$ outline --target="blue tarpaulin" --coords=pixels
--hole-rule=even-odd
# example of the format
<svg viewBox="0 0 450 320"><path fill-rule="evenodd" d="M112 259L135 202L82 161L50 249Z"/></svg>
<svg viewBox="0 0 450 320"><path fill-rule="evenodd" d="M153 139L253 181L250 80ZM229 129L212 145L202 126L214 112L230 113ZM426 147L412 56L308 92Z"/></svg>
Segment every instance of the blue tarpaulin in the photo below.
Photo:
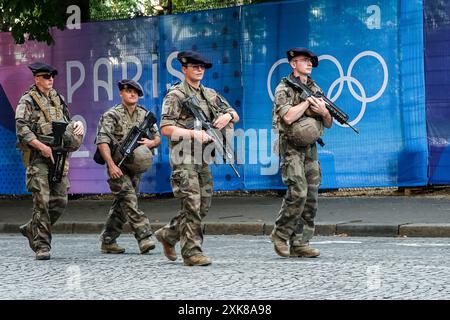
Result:
<svg viewBox="0 0 450 320"><path fill-rule="evenodd" d="M0 183L0 193L24 193L24 172L15 143L13 114L20 96L33 81L26 66L38 58L54 65L60 70L55 85L69 103L72 114L86 123L87 133L85 141L79 152L71 155L71 193L109 193L105 169L93 162L95 132L100 114L120 101L115 82L126 77L138 81L144 86L145 96L139 102L160 116L162 100L168 87L183 78L176 55L181 50L198 50L213 62L213 68L206 71L203 83L221 93L239 113L241 120L237 126L236 147L242 156L242 163L237 166L242 178L238 179L227 165L212 165L215 190L247 190L283 188L274 147L277 137L271 130L273 93L281 78L291 72L285 54L289 48L305 46L317 53L320 61L312 76L331 100L349 115L349 122L360 131L360 135L336 122L324 135L325 146L318 149L323 175L322 188L414 186L449 182L449 94L445 87L449 85L449 1L434 2L381 0L376 2L363 0L356 3L350 0L328 1L287 1L174 15L82 24L80 30L53 31L56 43L52 48L36 43L16 47L9 33L0 33L0 90L1 173L5 177ZM143 176L140 191L148 193L171 192L167 141L164 137L151 170Z"/></svg>

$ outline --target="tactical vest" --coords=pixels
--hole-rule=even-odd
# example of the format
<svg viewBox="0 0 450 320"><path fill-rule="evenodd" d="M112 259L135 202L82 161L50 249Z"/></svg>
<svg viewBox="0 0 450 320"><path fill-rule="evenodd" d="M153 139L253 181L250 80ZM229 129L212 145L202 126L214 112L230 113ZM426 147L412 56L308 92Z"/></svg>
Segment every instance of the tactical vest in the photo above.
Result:
<svg viewBox="0 0 450 320"><path fill-rule="evenodd" d="M231 108L227 102L217 93L214 90L203 87L202 94L202 99L200 102L204 104L200 106L211 123L222 114L224 114L226 109ZM186 108L181 107L180 113L178 117L175 121L177 126L186 129L191 129L200 130L203 128L196 127L195 119ZM173 94L177 99L181 106L184 100L189 97L187 92L186 92L181 84L177 84L169 89L167 94ZM230 121L221 131L225 144L228 130L232 130L234 128L234 124ZM203 152L215 142L211 142L210 144L202 144L202 160L205 160L204 156L210 157L209 156L215 157L215 153L214 151L209 155L203 154ZM182 142L182 140L178 141L173 141L169 138L169 145L171 150L178 144ZM194 156L195 156L195 143L190 143L191 152L188 158Z"/></svg>
<svg viewBox="0 0 450 320"><path fill-rule="evenodd" d="M49 98L54 106L55 112L53 113L49 113L34 86L21 96L29 95L32 109L31 117L30 121L32 124L30 129L36 136L38 140L47 145L51 145L53 141L52 133L52 121L61 120L68 122L70 121L70 116L67 105L59 94L53 89L50 91L51 95ZM17 146L22 152L22 159L24 166L28 166L30 162L33 150L36 154L36 150L31 149L28 145L17 141Z"/></svg>

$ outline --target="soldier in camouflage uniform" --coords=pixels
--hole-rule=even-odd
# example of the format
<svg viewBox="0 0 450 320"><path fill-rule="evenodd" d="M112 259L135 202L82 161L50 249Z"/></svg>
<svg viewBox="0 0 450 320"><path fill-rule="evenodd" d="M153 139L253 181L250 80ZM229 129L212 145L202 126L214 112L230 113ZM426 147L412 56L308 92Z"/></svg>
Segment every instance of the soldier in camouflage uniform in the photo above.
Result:
<svg viewBox="0 0 450 320"><path fill-rule="evenodd" d="M314 117L320 125L330 129L332 125L332 118L325 105L323 99L312 96L307 97L295 91L282 80L276 89L273 110L273 122L274 128L279 130L280 136L279 148L280 146L281 167L283 183L287 185L287 191L270 237L274 245L274 249L277 254L284 257L315 257L320 254L319 250L309 247L309 240L313 237L315 225L314 220L317 211L318 199L318 191L321 181L321 171L318 159L316 142L299 146L296 142L299 137L290 137L290 129L306 117ZM313 67L318 66L318 57L312 52L305 48L295 48L287 51L288 61L293 70L289 77L298 79L307 85L313 92L322 91L310 77Z"/></svg>
<svg viewBox="0 0 450 320"><path fill-rule="evenodd" d="M211 202L213 188L212 177L207 161L204 155L206 145L213 140L204 130L192 130L193 117L181 104L184 99L195 96L200 103L200 107L215 127L220 130L240 120L236 112L217 92L200 84L206 69L211 68L212 64L205 58L196 52L184 51L178 54L177 59L180 61L185 78L182 82L170 88L163 102L162 115L160 123L162 134L170 139L170 161L172 169L171 182L174 195L181 200L181 209L177 216L172 219L169 224L155 232L155 237L162 243L165 256L172 261L177 259L175 248L176 243L180 240L181 254L184 260L184 264L190 266L211 264L211 259L203 254L202 246L203 238L201 222L208 212ZM179 146L186 141L188 146L181 154L177 152ZM201 153L195 153L199 148Z"/></svg>
<svg viewBox="0 0 450 320"><path fill-rule="evenodd" d="M116 240L122 232L124 224L128 222L138 243L141 254L146 253L155 248L155 242L151 240L152 232L148 218L138 207L137 193L141 176L151 165L152 150L160 144L160 136L156 123L150 130L153 135L153 139L144 138L138 142L142 145L136 149L129 165L126 160L123 166L119 167L117 165L120 160L120 153L114 151L126 136L133 126L139 126L144 120L147 110L143 107L137 104L139 97L143 96L143 89L138 83L132 80L125 79L118 82L122 103L111 108L103 114L99 122L96 143L101 154L107 165L109 179L108 183L115 198L109 212L108 217L101 235L101 252L115 254L124 253L125 249L117 244ZM146 150L145 159L138 159L136 153L138 149ZM143 170L137 171L133 169L150 160Z"/></svg>
<svg viewBox="0 0 450 320"><path fill-rule="evenodd" d="M16 130L18 145L23 150L23 160L26 167L26 186L28 191L32 192L33 204L33 212L32 219L26 224L20 227L21 233L28 238L30 248L35 251L37 260L50 260L51 238L52 240L51 227L63 213L68 201L67 192L69 187L68 172L68 159L65 163L63 175L61 182L49 182L49 168L54 162L53 153L51 148L53 140L52 121L63 121L69 123L63 137L64 146L69 151L74 151L79 148L83 140L84 128L81 121L70 121L70 116L67 106L60 95L53 88L54 78L57 74L57 70L53 66L39 62L28 65L33 74L35 83L22 96L16 109Z"/></svg>

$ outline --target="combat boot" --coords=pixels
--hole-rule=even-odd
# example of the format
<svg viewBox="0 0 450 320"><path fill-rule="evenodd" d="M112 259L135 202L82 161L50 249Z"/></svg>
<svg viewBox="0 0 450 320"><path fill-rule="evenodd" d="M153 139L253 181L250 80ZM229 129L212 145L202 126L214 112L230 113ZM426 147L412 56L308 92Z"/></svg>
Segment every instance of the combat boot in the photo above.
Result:
<svg viewBox="0 0 450 320"><path fill-rule="evenodd" d="M33 251L37 251L36 250L33 243L33 238L32 230L30 222L28 223L23 225L19 227L19 229L22 235L28 239L29 245L30 247Z"/></svg>
<svg viewBox="0 0 450 320"><path fill-rule="evenodd" d="M121 254L125 252L125 248L121 247L116 243L107 244L102 242L101 247L101 252L107 254Z"/></svg>
<svg viewBox="0 0 450 320"><path fill-rule="evenodd" d="M289 257L290 253L289 252L289 248L287 244L286 240L285 240L277 235L275 231L273 231L270 236L271 240L273 243L275 252L280 256L283 257Z"/></svg>
<svg viewBox="0 0 450 320"><path fill-rule="evenodd" d="M317 257L320 255L320 251L317 249L313 248L308 245L303 245L305 246L291 246L290 251L290 256L293 257L301 257L312 258Z"/></svg>
<svg viewBox="0 0 450 320"><path fill-rule="evenodd" d="M49 248L45 247L40 247L42 248L37 249L36 254L36 260L49 260L50 258L50 252Z"/></svg>
<svg viewBox="0 0 450 320"><path fill-rule="evenodd" d="M164 237L164 230L162 229L158 229L154 234L156 238L162 245L164 254L169 260L174 261L178 258L177 257L176 251L174 246L172 246L169 242L168 243Z"/></svg>
<svg viewBox="0 0 450 320"><path fill-rule="evenodd" d="M212 262L211 258L208 257L202 254L197 254L186 258L182 258L184 259L184 264L188 266L206 266L211 264Z"/></svg>
<svg viewBox="0 0 450 320"><path fill-rule="evenodd" d="M155 242L149 239L149 238L140 239L138 243L141 254L144 254L155 248Z"/></svg>

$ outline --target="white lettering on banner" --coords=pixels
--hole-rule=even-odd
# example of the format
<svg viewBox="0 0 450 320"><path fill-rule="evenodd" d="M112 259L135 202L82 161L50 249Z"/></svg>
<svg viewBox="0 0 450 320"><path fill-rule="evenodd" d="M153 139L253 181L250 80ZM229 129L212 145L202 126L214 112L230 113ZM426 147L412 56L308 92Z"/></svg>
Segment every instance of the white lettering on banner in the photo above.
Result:
<svg viewBox="0 0 450 320"><path fill-rule="evenodd" d="M166 62L166 66L168 73L175 77L176 77L182 81L184 80L184 74L181 72L173 68L172 63L174 59L176 59L178 52L179 51L174 51L168 56ZM166 86L167 88L168 89L169 89L171 85L169 82Z"/></svg>
<svg viewBox="0 0 450 320"><path fill-rule="evenodd" d="M93 83L94 101L99 101L99 86L105 89L107 93L109 102L113 100L113 79L112 72L113 65L112 61L114 61L114 65L118 65L118 59L113 57L105 58L104 57L97 60L96 61L93 68ZM84 82L86 77L86 73L84 65L79 60L73 60L69 61L66 61L66 72L67 102L72 103L74 94L81 86ZM122 79L128 78L128 64L132 63L136 65L136 73L132 79L138 82L142 75L142 64L139 58L135 56L128 56L123 58L121 64L122 68ZM89 151L83 151L79 150L71 154L71 158L82 158L89 157ZM102 65L106 68L107 80L100 80L99 77L100 68ZM81 115L74 115L73 120L78 121L82 121L85 129L85 137L87 129L86 121ZM79 78L73 83L73 69L78 69L80 74ZM155 69L157 68L153 65Z"/></svg>
<svg viewBox="0 0 450 320"><path fill-rule="evenodd" d="M79 6L75 5L70 5L69 7L68 5L66 12L67 14L71 14L68 18L66 22L66 25L67 29L72 30L77 29L81 29L81 10Z"/></svg>
<svg viewBox="0 0 450 320"><path fill-rule="evenodd" d="M373 51L363 51L355 56L350 63L346 75L345 75L341 64L336 58L330 55L322 55L318 57L319 61L324 60L329 60L335 64L339 72L339 76L330 86L326 95L331 101L335 102L340 96L342 92L344 83L347 83L351 95L362 104L360 112L354 120L347 122L352 126L356 125L362 118L365 112L367 103L373 102L382 96L387 86L389 73L388 72L387 64L381 55ZM371 56L378 60L383 70L383 82L378 92L374 95L370 97L366 97L366 91L360 82L351 75L353 68L360 59L367 56ZM273 102L274 97L271 86L272 75L275 69L281 64L288 63L287 58L283 58L276 61L269 71L267 82L267 86L268 94ZM353 84L354 83L362 95L358 95L353 88ZM339 85L338 89L335 95L331 97L332 92L337 85ZM334 120L337 125L345 127L345 124L341 124Z"/></svg>
<svg viewBox="0 0 450 320"><path fill-rule="evenodd" d="M85 69L82 63L79 61L73 60L75 61L67 61L66 64L66 70L67 92L67 99L68 103L71 103L73 94L81 85L84 82L85 78ZM76 68L80 71L80 76L78 80L72 85L72 68Z"/></svg>
<svg viewBox="0 0 450 320"><path fill-rule="evenodd" d="M83 143L79 150L76 151L70 154L70 157L73 158L86 158L90 156L89 151L85 150L86 151L82 151L84 143ZM83 123L84 129L84 137L88 136L87 135L87 124L85 118L80 115L75 115L72 117L72 121L80 121Z"/></svg>
<svg viewBox="0 0 450 320"><path fill-rule="evenodd" d="M370 14L373 13L372 15L367 18L366 23L368 29L381 29L381 10L379 6L377 5L371 5L367 7L367 11L366 12Z"/></svg>
<svg viewBox="0 0 450 320"><path fill-rule="evenodd" d="M158 56L157 54L153 54L151 55L152 59L152 77L153 81L152 82L152 86L153 98L157 98L159 96L158 93Z"/></svg>
<svg viewBox="0 0 450 320"><path fill-rule="evenodd" d="M113 65L119 65L119 59L114 57L107 57L109 58L102 57L95 61L93 69L93 86L94 100L95 102L99 101L99 87L105 88L107 95L107 101L113 101ZM81 61L76 60L66 61L66 77L67 89L68 103L72 102L74 94L77 90L85 81L85 68ZM136 73L131 79L138 82L142 75L142 71L143 69L141 61L137 56L127 56L122 59L121 65L122 73L122 79L128 79L128 64L131 63L136 65ZM77 68L80 73L79 79L72 85L72 68ZM106 73L106 80L99 80L100 77L104 78ZM152 64L153 69L157 67ZM101 71L101 77L99 74Z"/></svg>
<svg viewBox="0 0 450 320"><path fill-rule="evenodd" d="M129 79L127 71L127 65L128 63L132 63L136 65L137 70L135 76L131 79L133 80L137 82L138 82L142 75L142 64L138 57L134 56L128 56L123 58L122 63L122 78L125 79Z"/></svg>
<svg viewBox="0 0 450 320"><path fill-rule="evenodd" d="M107 58L100 58L95 62L93 72L93 80L94 100L95 102L99 101L99 94L98 89L99 87L103 87L106 91L108 96L108 100L110 101L113 99L112 80L112 66L110 60ZM106 67L107 75L107 81L101 80L98 79L99 67L103 65Z"/></svg>

